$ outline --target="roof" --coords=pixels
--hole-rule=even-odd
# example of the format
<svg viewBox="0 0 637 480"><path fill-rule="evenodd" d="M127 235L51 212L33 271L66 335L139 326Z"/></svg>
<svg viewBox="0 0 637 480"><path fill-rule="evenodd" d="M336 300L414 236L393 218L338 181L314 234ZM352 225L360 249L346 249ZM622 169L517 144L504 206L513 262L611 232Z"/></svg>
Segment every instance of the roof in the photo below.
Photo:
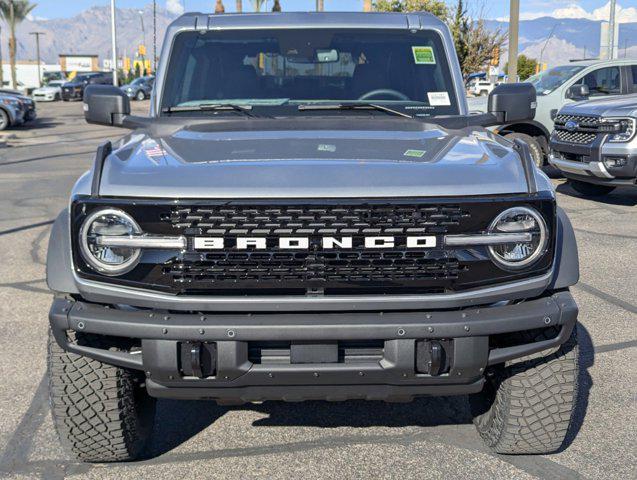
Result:
<svg viewBox="0 0 637 480"><path fill-rule="evenodd" d="M438 18L426 12L408 13L382 12L299 12L220 14L207 14L195 12L184 14L173 22L172 27L193 28L197 30L271 28L355 28L420 29L430 27L438 27L445 24Z"/></svg>
<svg viewBox="0 0 637 480"><path fill-rule="evenodd" d="M69 54L61 53L57 56L62 57L89 57L96 58L100 56L97 54Z"/></svg>
<svg viewBox="0 0 637 480"><path fill-rule="evenodd" d="M568 65L581 66L586 67L596 65L602 65L606 64L611 65L616 65L633 64L637 63L637 59L623 59L603 60L595 59L593 60L583 60L570 62L562 65Z"/></svg>

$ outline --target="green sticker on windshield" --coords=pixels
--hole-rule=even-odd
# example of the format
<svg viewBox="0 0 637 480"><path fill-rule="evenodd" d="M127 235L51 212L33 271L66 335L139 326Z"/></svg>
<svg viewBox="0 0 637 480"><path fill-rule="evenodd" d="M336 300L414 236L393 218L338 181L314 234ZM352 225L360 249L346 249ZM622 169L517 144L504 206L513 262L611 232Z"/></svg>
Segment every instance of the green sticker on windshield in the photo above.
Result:
<svg viewBox="0 0 637 480"><path fill-rule="evenodd" d="M436 64L434 52L432 47L426 46L412 46L412 50L414 58L415 64Z"/></svg>
<svg viewBox="0 0 637 480"><path fill-rule="evenodd" d="M426 151L422 150L408 149L404 154L404 156L408 157L421 158L426 154Z"/></svg>

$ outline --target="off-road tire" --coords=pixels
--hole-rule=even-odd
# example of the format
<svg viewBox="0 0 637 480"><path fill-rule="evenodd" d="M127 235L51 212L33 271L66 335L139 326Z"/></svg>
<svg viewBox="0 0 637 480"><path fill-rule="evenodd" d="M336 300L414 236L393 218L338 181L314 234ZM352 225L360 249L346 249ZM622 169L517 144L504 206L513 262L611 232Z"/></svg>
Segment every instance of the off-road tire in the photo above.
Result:
<svg viewBox="0 0 637 480"><path fill-rule="evenodd" d="M571 179L568 179L568 183L575 191L584 196L589 196L593 197L606 195L613 191L616 188L612 186L601 185L589 183Z"/></svg>
<svg viewBox="0 0 637 480"><path fill-rule="evenodd" d="M469 398L475 425L484 442L498 454L547 454L559 450L566 438L576 405L578 390L578 350L576 328L569 339L554 352L547 355L543 352L512 361L498 367L488 376L484 391ZM556 331L550 329L524 333L519 340L523 343L542 340L553 337Z"/></svg>
<svg viewBox="0 0 637 480"><path fill-rule="evenodd" d="M508 140L512 141L516 138L523 141L528 145L530 153L536 166L541 169L546 163L545 160L544 152L540 143L536 138L526 134L517 132L513 132L505 135Z"/></svg>
<svg viewBox="0 0 637 480"><path fill-rule="evenodd" d="M85 357L65 352L56 342L49 330L48 351L48 373L50 402L54 424L61 441L67 451L82 461L91 462L111 462L132 460L140 457L146 448L152 429L156 401L148 395L143 386L144 376L139 372L110 365ZM86 334L76 334L77 343L105 348L104 338Z"/></svg>

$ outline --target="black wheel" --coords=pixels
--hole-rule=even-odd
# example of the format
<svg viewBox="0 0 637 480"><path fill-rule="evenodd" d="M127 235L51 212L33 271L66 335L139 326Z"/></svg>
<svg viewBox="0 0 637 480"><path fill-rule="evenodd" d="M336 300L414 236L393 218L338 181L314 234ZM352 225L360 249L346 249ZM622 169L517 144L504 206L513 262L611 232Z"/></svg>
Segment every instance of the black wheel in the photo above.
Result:
<svg viewBox="0 0 637 480"><path fill-rule="evenodd" d="M488 377L484 391L469 398L476 428L486 444L496 452L502 454L545 454L557 451L565 440L576 404L578 389L578 350L576 328L569 339L551 355L542 352L498 366ZM543 329L538 332L526 332L511 340L523 343L547 339L556 336L556 329Z"/></svg>
<svg viewBox="0 0 637 480"><path fill-rule="evenodd" d="M504 135L508 140L512 141L517 138L525 142L529 147L530 152L534 162L539 168L543 167L545 163L544 153L540 144L535 138L529 135L522 133L515 132Z"/></svg>
<svg viewBox="0 0 637 480"><path fill-rule="evenodd" d="M60 94L58 93L56 93L54 97L54 101L59 101L61 98Z"/></svg>
<svg viewBox="0 0 637 480"><path fill-rule="evenodd" d="M612 186L601 185L589 183L571 179L568 179L568 184L577 192L584 196L600 196L605 195L613 191L616 188Z"/></svg>
<svg viewBox="0 0 637 480"><path fill-rule="evenodd" d="M48 371L50 402L54 424L62 444L73 455L82 461L93 462L110 462L132 460L139 457L146 448L152 428L156 401L148 395L143 385L144 378L143 373L110 365L74 354L68 353L61 349L49 330L48 353ZM86 334L76 334L76 340L79 344L105 348L113 348L114 342L105 343L105 338Z"/></svg>
<svg viewBox="0 0 637 480"><path fill-rule="evenodd" d="M0 109L0 131L2 131L6 129L10 126L10 120L8 115L5 111Z"/></svg>
<svg viewBox="0 0 637 480"><path fill-rule="evenodd" d="M141 101L145 100L146 97L144 92L141 90L137 92L136 96L136 100Z"/></svg>

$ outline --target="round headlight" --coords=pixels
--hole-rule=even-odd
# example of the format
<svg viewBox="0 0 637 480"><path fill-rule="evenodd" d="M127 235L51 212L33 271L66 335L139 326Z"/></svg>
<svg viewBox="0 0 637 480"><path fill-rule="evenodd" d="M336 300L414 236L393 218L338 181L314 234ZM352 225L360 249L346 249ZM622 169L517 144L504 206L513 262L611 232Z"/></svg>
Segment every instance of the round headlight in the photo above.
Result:
<svg viewBox="0 0 637 480"><path fill-rule="evenodd" d="M85 220L80 230L80 244L82 256L87 263L95 270L106 275L121 275L130 271L136 266L141 255L141 250L137 248L104 246L99 243L99 237L109 237L139 235L142 231L138 224L126 213L117 209L101 209L90 214Z"/></svg>
<svg viewBox="0 0 637 480"><path fill-rule="evenodd" d="M526 233L530 237L528 241L506 243L490 246L489 251L494 262L505 269L519 269L529 266L540 258L545 251L548 241L547 228L543 217L535 210L525 207L514 207L503 212L495 218L489 228L489 233Z"/></svg>

